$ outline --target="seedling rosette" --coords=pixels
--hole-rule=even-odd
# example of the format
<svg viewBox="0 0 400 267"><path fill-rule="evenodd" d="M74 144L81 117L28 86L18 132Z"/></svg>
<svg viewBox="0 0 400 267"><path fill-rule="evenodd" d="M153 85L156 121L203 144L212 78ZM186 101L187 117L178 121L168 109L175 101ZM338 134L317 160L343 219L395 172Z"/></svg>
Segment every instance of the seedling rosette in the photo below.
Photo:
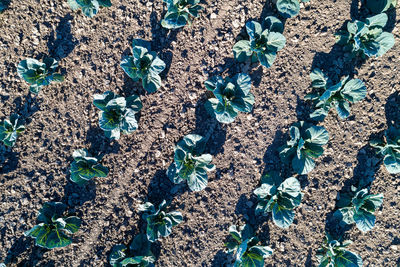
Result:
<svg viewBox="0 0 400 267"><path fill-rule="evenodd" d="M10 119L4 119L4 121L0 122L0 141L2 141L4 145L11 147L13 147L19 135L21 135L25 128L18 114L13 114L8 118Z"/></svg>
<svg viewBox="0 0 400 267"><path fill-rule="evenodd" d="M329 134L325 128L321 126L317 126L301 121L292 125L289 130L290 139L285 146L281 146L279 155L283 163L290 165L290 163L295 172L302 175L310 172L315 166L315 160L323 154L324 150L322 146L326 144L329 140Z"/></svg>
<svg viewBox="0 0 400 267"><path fill-rule="evenodd" d="M367 57L379 57L383 55L394 46L395 42L393 34L383 31L384 28L388 20L388 16L384 13L365 19L365 22L356 20L347 24L347 31L341 31L336 34L337 43L345 47L345 50L350 51L354 56Z"/></svg>
<svg viewBox="0 0 400 267"><path fill-rule="evenodd" d="M148 240L146 234L139 234L134 238L129 247L122 244L115 245L112 250L110 257L110 265L114 267L125 267L129 266L144 267L154 267L155 258L151 250L151 245Z"/></svg>
<svg viewBox="0 0 400 267"><path fill-rule="evenodd" d="M274 222L278 227L287 228L292 224L295 216L294 209L300 205L303 195L299 181L293 177L288 178L284 181L276 172L272 172L263 176L261 180L262 183L260 187L254 190L254 194L258 197L258 203L255 211L257 215L272 212L272 217Z"/></svg>
<svg viewBox="0 0 400 267"><path fill-rule="evenodd" d="M400 173L400 129L390 126L388 130L385 131L385 135L383 140L375 139L370 141L371 146L377 149L377 154L383 158L384 165L388 172L392 174L396 174Z"/></svg>
<svg viewBox="0 0 400 267"><path fill-rule="evenodd" d="M167 8L168 10L164 17L164 18L161 22L162 27L169 29L175 29L183 27L188 24L190 27L192 23L192 17L197 18L201 10L203 10L203 7L199 5L200 0L163 0L163 2L167 4Z"/></svg>
<svg viewBox="0 0 400 267"><path fill-rule="evenodd" d="M172 231L172 228L182 222L183 220L182 214L180 212L176 211L167 212L167 203L164 199L159 206L157 210L152 203L148 202L144 204L139 206L139 211L143 211L144 213L142 217L147 223L146 233L147 237L150 242L154 242L160 238L165 237L170 235Z"/></svg>
<svg viewBox="0 0 400 267"><path fill-rule="evenodd" d="M123 69L127 75L135 81L142 80L142 86L148 93L152 93L156 91L160 88L162 84L160 74L165 68L165 63L157 56L156 52L151 51L151 46L150 42L139 39L133 40L133 45L132 52L133 56L129 56L122 61L120 65Z"/></svg>
<svg viewBox="0 0 400 267"><path fill-rule="evenodd" d="M73 152L74 161L71 165L70 171L71 175L71 180L79 185L84 185L94 177L107 177L109 170L98 162L100 159L92 156L86 149L78 149Z"/></svg>
<svg viewBox="0 0 400 267"><path fill-rule="evenodd" d="M368 188L361 189L357 191L357 189L353 187L352 190L356 192L354 192L354 196L350 198L345 194L341 195L338 204L339 209L334 213L335 217L340 219L346 224L353 224L355 223L358 229L363 232L366 232L370 230L374 227L376 219L374 212L379 208L380 208L383 202L383 194L370 194Z"/></svg>
<svg viewBox="0 0 400 267"><path fill-rule="evenodd" d="M316 255L319 262L319 267L334 267L338 266L343 267L362 267L363 263L360 256L352 252L347 250L347 247L352 244L352 241L348 240L341 242L333 239L328 233L325 238L321 249L318 250Z"/></svg>
<svg viewBox="0 0 400 267"><path fill-rule="evenodd" d="M136 114L142 109L142 104L139 96L135 95L130 96L126 98L117 95L110 91L108 91L101 95L99 94L94 95L94 99L93 104L102 111L99 112L99 120L100 128L104 130L105 136L109 138L119 140L121 132L125 134L131 133L138 128L138 124L136 118Z"/></svg>
<svg viewBox="0 0 400 267"><path fill-rule="evenodd" d="M313 93L308 94L305 98L314 102L315 110L314 112L310 114L310 118L319 121L323 121L328 114L331 108L335 107L339 117L343 119L347 118L350 114L350 105L358 102L362 100L366 97L367 91L365 84L359 79L351 79L347 76L337 84L333 84L331 80L319 69L314 69L310 75L312 82L312 87L315 89Z"/></svg>
<svg viewBox="0 0 400 267"><path fill-rule="evenodd" d="M25 236L29 236L35 239L36 245L49 249L60 247L64 247L72 243L72 238L67 234L72 234L76 233L79 229L81 224L81 219L77 217L73 216L64 217L63 214L67 207L65 204L58 202L49 202L44 204L38 215L38 220L39 224L35 226L30 230L24 233Z"/></svg>
<svg viewBox="0 0 400 267"><path fill-rule="evenodd" d="M234 45L233 50L234 58L240 62L244 62L250 57L253 63L259 61L261 65L268 68L272 66L277 56L277 52L284 48L286 43L286 39L283 34L283 23L275 17L269 16L261 24L257 22L253 21L246 23L246 29L249 36L249 40L240 40Z"/></svg>
<svg viewBox="0 0 400 267"><path fill-rule="evenodd" d="M58 82L63 82L64 78L61 74L55 73L58 66L58 62L52 58L46 58L41 62L35 59L27 58L26 60L22 60L18 65L17 70L18 75L23 79L30 84L30 92L34 94L38 94L42 87L48 85L53 81Z"/></svg>
<svg viewBox="0 0 400 267"><path fill-rule="evenodd" d="M167 171L167 176L176 184L186 181L189 187L193 191L201 191L207 186L208 180L207 171L211 171L215 169L215 165L211 164L212 158L211 154L203 154L205 145L205 141L202 136L194 134L190 134L185 136L182 140L178 142L175 148L174 162L170 166Z"/></svg>
<svg viewBox="0 0 400 267"><path fill-rule="evenodd" d="M276 6L279 13L279 14L285 18L291 18L297 16L300 10L300 2L306 3L304 2L308 2L311 0L273 0L276 2Z"/></svg>
<svg viewBox="0 0 400 267"><path fill-rule="evenodd" d="M237 229L236 225L229 226L229 232L232 238L233 239L225 244L229 253L234 255L235 262L233 266L236 267L264 267L264 259L272 255L273 251L270 247L266 246L256 245L259 243L259 239L254 235L253 231L250 226L247 224Z"/></svg>
<svg viewBox="0 0 400 267"><path fill-rule="evenodd" d="M230 123L234 121L239 112L252 112L254 101L254 95L250 93L251 87L251 77L247 74L240 73L232 79L228 78L224 80L222 77L218 76L213 77L205 82L205 87L214 94L215 98L210 98L206 103L206 108L210 114L216 118L220 123Z"/></svg>
<svg viewBox="0 0 400 267"><path fill-rule="evenodd" d="M91 18L95 16L98 12L101 6L102 7L111 7L111 5L112 5L110 0L68 0L68 4L69 4L72 10L74 10L81 9L83 14Z"/></svg>

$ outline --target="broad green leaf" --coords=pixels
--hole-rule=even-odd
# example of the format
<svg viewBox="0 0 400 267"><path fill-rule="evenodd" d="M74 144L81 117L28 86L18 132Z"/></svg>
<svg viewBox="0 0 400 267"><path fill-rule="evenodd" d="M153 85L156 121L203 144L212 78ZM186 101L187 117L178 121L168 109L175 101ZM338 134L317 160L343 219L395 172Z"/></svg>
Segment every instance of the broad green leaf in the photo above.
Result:
<svg viewBox="0 0 400 267"><path fill-rule="evenodd" d="M300 183L296 178L292 177L291 177L287 179L279 186L278 190L282 192L283 193L287 194L290 196L295 198L296 197L301 193L301 188Z"/></svg>
<svg viewBox="0 0 400 267"><path fill-rule="evenodd" d="M253 21L251 21L246 23L246 29L248 34L250 38L250 40L257 39L261 34L263 32L262 27L260 23Z"/></svg>
<svg viewBox="0 0 400 267"><path fill-rule="evenodd" d="M386 24L388 20L388 18L387 14L383 13L367 18L366 21L367 25L370 27L377 27L381 28L385 27Z"/></svg>
<svg viewBox="0 0 400 267"><path fill-rule="evenodd" d="M264 25L266 29L267 29L271 32L283 33L284 27L283 23L277 18L273 16L269 16L264 19Z"/></svg>
<svg viewBox="0 0 400 267"><path fill-rule="evenodd" d="M326 145L329 140L329 134L325 128L321 126L312 126L308 128L305 133L307 141L313 144L322 145Z"/></svg>
<svg viewBox="0 0 400 267"><path fill-rule="evenodd" d="M272 51L267 51L269 52L261 53L262 52L257 53L257 57L260 62L261 65L267 68L270 68L273 64L276 58L276 52Z"/></svg>
<svg viewBox="0 0 400 267"><path fill-rule="evenodd" d="M294 214L293 210L284 209L277 204L276 203L273 207L272 212L272 217L275 224L279 227L284 228L288 228L293 222L295 214Z"/></svg>
<svg viewBox="0 0 400 267"><path fill-rule="evenodd" d="M64 220L66 224L64 228L64 230L68 231L70 233L76 233L79 229L81 225L81 219L77 217L73 216L72 216L64 219Z"/></svg>
<svg viewBox="0 0 400 267"><path fill-rule="evenodd" d="M363 232L366 232L370 230L374 227L375 223L375 215L369 212L362 209L359 209L358 211L354 213L354 220L356 224L358 229Z"/></svg>
<svg viewBox="0 0 400 267"><path fill-rule="evenodd" d="M45 247L50 249L60 247L64 247L72 243L72 242L71 238L66 235L62 232L60 231L54 230L50 232L47 238L45 245Z"/></svg>
<svg viewBox="0 0 400 267"><path fill-rule="evenodd" d="M396 174L400 173L400 153L396 153L394 154L390 154L385 156L384 160L384 164L388 172L392 174Z"/></svg>
<svg viewBox="0 0 400 267"><path fill-rule="evenodd" d="M302 154L301 157L299 157L295 156L292 160L292 164L293 170L297 173L301 175L304 175L308 173L314 169L315 165L315 163L313 159Z"/></svg>
<svg viewBox="0 0 400 267"><path fill-rule="evenodd" d="M148 75L142 79L142 83L144 88L148 93L152 93L158 90L161 86L162 84L160 75L148 73L150 74Z"/></svg>
<svg viewBox="0 0 400 267"><path fill-rule="evenodd" d="M342 119L343 119L347 118L350 114L350 106L348 102L344 100L342 101L336 101L334 102L336 110L337 110L338 116Z"/></svg>
<svg viewBox="0 0 400 267"><path fill-rule="evenodd" d="M341 91L341 93L345 99L352 103L355 103L364 99L366 95L367 91L367 89L365 85L361 80L357 79L352 79L346 83Z"/></svg>
<svg viewBox="0 0 400 267"><path fill-rule="evenodd" d="M279 12L282 16L286 18L290 18L295 16L299 13L300 9L300 5L298 0L277 0L276 5Z"/></svg>
<svg viewBox="0 0 400 267"><path fill-rule="evenodd" d="M363 265L361 257L349 251L344 251L344 252L335 257L335 261L334 261L336 266L351 267L362 267Z"/></svg>
<svg viewBox="0 0 400 267"><path fill-rule="evenodd" d="M324 74L319 68L315 69L311 72L310 77L312 81L312 87L315 88L326 88L329 80L328 76Z"/></svg>
<svg viewBox="0 0 400 267"><path fill-rule="evenodd" d="M139 78L137 72L138 72L138 68L135 66L133 57L127 57L121 61L120 65L126 74L135 81Z"/></svg>
<svg viewBox="0 0 400 267"><path fill-rule="evenodd" d="M239 62L245 62L253 53L252 49L251 51L250 42L247 40L240 40L234 45L233 50L234 58Z"/></svg>
<svg viewBox="0 0 400 267"><path fill-rule="evenodd" d="M393 34L388 32L384 32L375 40L378 44L379 42L379 50L377 54L375 55L378 57L382 56L389 50L393 47L395 43L395 39Z"/></svg>
<svg viewBox="0 0 400 267"><path fill-rule="evenodd" d="M267 44L276 48L277 50L278 51L284 48L284 47L286 43L286 39L283 34L276 32L270 32L268 36L268 40Z"/></svg>
<svg viewBox="0 0 400 267"><path fill-rule="evenodd" d="M208 181L208 179L206 171L202 168L196 168L189 176L188 180L187 180L189 188L193 191L195 191L195 192L203 190L207 185Z"/></svg>

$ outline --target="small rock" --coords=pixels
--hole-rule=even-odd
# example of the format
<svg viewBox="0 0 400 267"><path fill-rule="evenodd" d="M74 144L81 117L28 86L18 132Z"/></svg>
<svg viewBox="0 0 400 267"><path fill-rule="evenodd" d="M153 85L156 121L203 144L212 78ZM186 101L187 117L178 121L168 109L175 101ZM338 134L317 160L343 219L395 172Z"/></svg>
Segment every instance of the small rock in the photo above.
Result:
<svg viewBox="0 0 400 267"><path fill-rule="evenodd" d="M390 248L391 249L395 251L399 250L397 249L399 248L395 245L391 245Z"/></svg>
<svg viewBox="0 0 400 267"><path fill-rule="evenodd" d="M214 13L213 12L210 16L211 19L216 19L217 17L218 16Z"/></svg>
<svg viewBox="0 0 400 267"><path fill-rule="evenodd" d="M239 21L238 20L234 20L232 24L234 28L239 28L240 26Z"/></svg>

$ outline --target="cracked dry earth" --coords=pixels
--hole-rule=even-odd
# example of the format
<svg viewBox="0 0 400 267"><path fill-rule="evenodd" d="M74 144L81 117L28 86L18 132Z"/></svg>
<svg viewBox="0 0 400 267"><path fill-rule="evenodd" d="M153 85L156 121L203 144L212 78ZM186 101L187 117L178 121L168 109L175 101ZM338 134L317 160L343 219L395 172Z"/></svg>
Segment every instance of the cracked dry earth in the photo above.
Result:
<svg viewBox="0 0 400 267"><path fill-rule="evenodd" d="M136 206L145 201L160 202L165 198L172 201L172 208L183 212L184 222L174 228L172 234L155 245L154 250L159 257L156 266L226 266L230 259L223 251L230 224L242 224L251 217L256 201L252 191L257 187L263 170L282 167L276 150L285 142L287 130L292 123L305 118L309 108L303 99L310 90L309 72L315 67L326 69L335 80L348 74L365 82L369 92L365 100L352 106L352 114L347 120L339 120L335 112L331 113L323 123L331 136L324 155L317 160L316 168L307 176L299 177L305 197L296 212L295 222L287 229L280 229L267 217L263 217L257 230L263 241L268 243L276 252L266 260L267 266L317 266L315 253L323 241L326 216L334 209L337 194L349 180L358 175L364 175L378 160L368 146L369 137L382 133L389 125L399 125L400 53L398 25L393 28L397 44L381 58L368 60L360 66L347 66L341 59L335 43L334 33L348 20L357 16L357 0L312 1L304 6L297 17L286 21L284 34L288 43L269 70L247 64L234 64L231 48L243 32L245 22L277 13L264 1L221 0L202 2L205 9L191 27L171 32L161 28L159 22L165 12L162 1L126 0L112 1L113 6L102 10L92 20L77 12L72 12L66 1L12 1L9 8L0 15L0 119L17 110L27 121L26 130L12 150L0 145L0 262L7 258L10 266L108 266L107 259L113 245L130 242L144 227ZM207 151L212 154L216 170L209 174L209 186L199 193L189 192L185 185L173 185L164 174L172 160L174 145L185 135L191 133L205 134L213 122L203 109L207 97L204 81L214 75L231 75L239 72L249 72L253 80L253 92L256 101L252 113L241 113L234 123L227 125L218 124L209 141ZM377 223L372 231L362 234L355 228L348 233L354 244L349 248L363 257L365 266L396 266L400 255L400 188L399 179L380 166L376 170L371 192L384 194L384 204L377 214ZM32 239L24 237L23 233L34 225L38 211L45 201L61 201L69 205L69 210L82 218L83 224L71 246L50 251L35 246ZM108 142L98 124L97 110L92 104L92 95L109 90L124 95L139 93L143 102L138 131L124 136L118 141ZM163 87L154 94L145 94L140 84L130 80L118 65L123 57L129 54L132 38L152 40L153 48L168 65L163 75ZM16 67L21 60L28 57L39 58L48 55L57 58L66 77L65 82L44 87L38 97L29 97L27 84L17 77ZM72 184L68 175L73 149L84 148L105 154L102 163L110 169L109 177L96 179L84 188ZM391 21L398 22L393 13Z"/></svg>

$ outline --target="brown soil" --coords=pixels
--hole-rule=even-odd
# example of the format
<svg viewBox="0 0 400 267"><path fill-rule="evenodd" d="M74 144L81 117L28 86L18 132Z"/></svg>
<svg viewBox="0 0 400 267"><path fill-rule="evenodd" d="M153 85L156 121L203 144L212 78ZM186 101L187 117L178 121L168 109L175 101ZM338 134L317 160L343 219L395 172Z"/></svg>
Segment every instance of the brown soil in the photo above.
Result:
<svg viewBox="0 0 400 267"><path fill-rule="evenodd" d="M11 266L107 266L107 259L113 244L128 243L144 226L136 206L147 200L158 203L164 198L172 201L172 206L184 214L184 222L173 229L173 233L156 244L155 251L159 256L156 266L224 266L230 261L223 251L230 224L241 224L248 220L256 202L252 191L257 187L263 170L281 167L276 149L285 142L287 130L292 123L307 116L308 108L303 99L310 86L309 73L313 67L323 68L336 78L348 74L363 80L369 89L365 100L352 106L352 114L349 119L341 121L333 111L323 123L332 136L324 154L317 162L316 168L307 176L299 177L306 197L296 212L295 223L287 231L277 227L265 216L257 229L264 242L268 241L275 252L266 262L268 266L317 266L315 254L323 239L326 216L334 209L337 192L355 176L362 175L377 161L367 144L370 136L382 133L390 124L399 123L400 51L398 27L393 30L397 44L381 58L368 60L360 66L349 66L339 60L341 53L335 45L334 33L350 19L357 16L357 0L313 1L305 6L297 17L286 21L284 34L288 41L271 69L233 63L232 48L246 21L259 19L275 12L263 1L222 0L209 2L192 27L169 33L160 27L159 22L164 14L162 1L126 0L114 1L111 8L103 9L92 20L71 10L65 1L36 0L14 1L6 11L0 15L0 77L0 119L17 110L27 121L27 129L12 150L0 145L0 263L6 258ZM165 175L166 168L172 162L174 145L185 135L191 133L205 134L212 120L206 113L203 106L207 98L203 82L213 75L230 75L241 71L250 73L254 81L252 90L256 100L253 112L240 115L233 124L217 126L209 142L208 152L213 153L217 169L209 175L209 185L203 192L189 192L186 185L173 185ZM400 190L399 179L380 166L375 175L372 192L385 194L384 204L377 214L377 223L372 231L362 235L355 227L348 236L355 242L349 249L360 254L366 266L395 266L400 256ZM36 247L32 239L24 237L23 233L34 225L38 211L45 201L62 201L84 221L73 245L50 251ZM97 110L92 104L92 95L110 90L123 95L140 93L143 103L138 130L130 135L125 135L118 141L108 142L98 124ZM164 86L154 94L146 95L140 85L131 81L119 66L121 59L130 52L131 40L138 37L153 41L153 48L169 66L163 77ZM37 98L28 97L28 85L17 76L16 65L25 57L42 58L45 54L58 58L67 78L64 82L44 87ZM79 148L105 153L103 164L110 169L109 177L95 180L84 188L73 185L68 174L73 150Z"/></svg>

